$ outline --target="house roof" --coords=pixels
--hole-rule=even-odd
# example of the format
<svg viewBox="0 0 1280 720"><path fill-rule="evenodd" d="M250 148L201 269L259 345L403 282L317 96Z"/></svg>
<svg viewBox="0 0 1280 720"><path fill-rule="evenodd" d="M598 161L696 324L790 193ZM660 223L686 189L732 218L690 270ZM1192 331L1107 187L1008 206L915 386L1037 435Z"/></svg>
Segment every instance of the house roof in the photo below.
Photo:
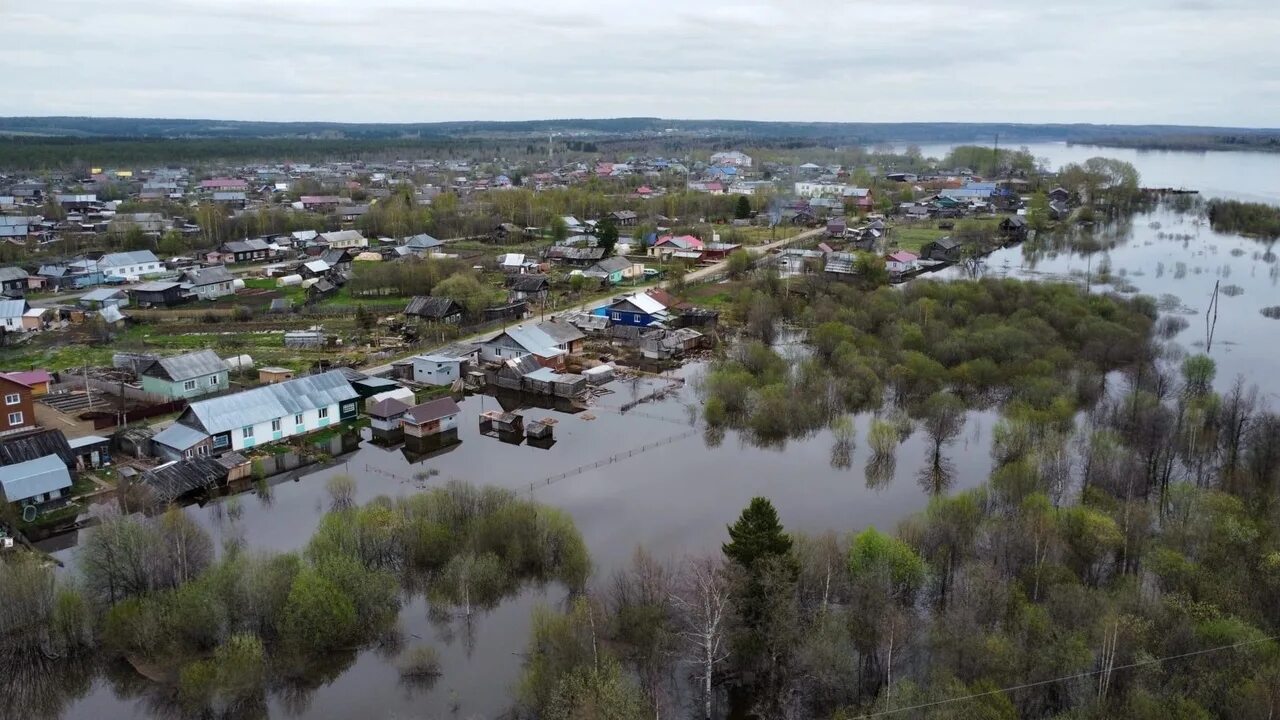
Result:
<svg viewBox="0 0 1280 720"><path fill-rule="evenodd" d="M599 274L608 275L629 269L633 263L625 257L621 256L612 256L602 260L586 270L584 274Z"/></svg>
<svg viewBox="0 0 1280 720"><path fill-rule="evenodd" d="M885 258L902 263L908 263L918 261L918 256L911 252L904 250L900 250L893 253L887 254Z"/></svg>
<svg viewBox="0 0 1280 720"><path fill-rule="evenodd" d="M27 279L29 275L26 270L18 267L0 267L0 282L14 281Z"/></svg>
<svg viewBox="0 0 1280 720"><path fill-rule="evenodd" d="M642 312L647 315L653 315L664 312L667 308L661 301L646 293L639 292L620 299L618 302L627 302L633 305Z"/></svg>
<svg viewBox="0 0 1280 720"><path fill-rule="evenodd" d="M0 300L0 317L18 317L25 314L27 307L27 302L24 300Z"/></svg>
<svg viewBox="0 0 1280 720"><path fill-rule="evenodd" d="M227 476L227 469L217 459L202 456L165 464L143 473L140 479L152 492L154 501L166 503L188 493L210 487Z"/></svg>
<svg viewBox="0 0 1280 720"><path fill-rule="evenodd" d="M682 249L700 249L704 246L702 240L693 235L685 235L683 236L665 236L658 239L654 246L659 246L670 245Z"/></svg>
<svg viewBox="0 0 1280 720"><path fill-rule="evenodd" d="M176 287L180 287L181 283L170 281L153 281L136 285L129 289L130 292L164 292Z"/></svg>
<svg viewBox="0 0 1280 720"><path fill-rule="evenodd" d="M239 253L266 251L270 250L270 245L264 240L257 238L253 238L240 241L230 241L222 245L224 252Z"/></svg>
<svg viewBox="0 0 1280 720"><path fill-rule="evenodd" d="M422 234L414 235L406 239L404 245L414 250L427 249L442 246L443 242L423 232Z"/></svg>
<svg viewBox="0 0 1280 720"><path fill-rule="evenodd" d="M0 465L9 465L31 460L51 454L58 455L68 466L75 465L75 458L62 431L54 429L0 440Z"/></svg>
<svg viewBox="0 0 1280 720"><path fill-rule="evenodd" d="M31 460L11 465L0 467L0 483L3 487L4 495L8 502L20 502L53 491L70 487L72 482L67 466L57 455L50 454Z"/></svg>
<svg viewBox="0 0 1280 720"><path fill-rule="evenodd" d="M426 360L434 362L456 361L466 359L472 355L478 350L478 346L474 344L462 343L458 343L416 356Z"/></svg>
<svg viewBox="0 0 1280 720"><path fill-rule="evenodd" d="M498 263L503 266L519 266L524 264L525 260L525 255L521 253L507 253L502 255L498 256Z"/></svg>
<svg viewBox="0 0 1280 720"><path fill-rule="evenodd" d="M175 422L152 437L152 441L180 451L187 450L207 439L209 435L197 429Z"/></svg>
<svg viewBox="0 0 1280 720"><path fill-rule="evenodd" d="M405 413L410 410L410 406L402 400L395 398L386 398L370 405L367 409L367 414L372 417L383 418L388 418Z"/></svg>
<svg viewBox="0 0 1280 720"><path fill-rule="evenodd" d="M321 374L301 377L224 396L192 403L183 417L189 413L207 433L213 434L325 407L359 398L342 371L332 370Z"/></svg>
<svg viewBox="0 0 1280 720"><path fill-rule="evenodd" d="M450 298L438 296L416 296L409 303L404 312L407 315L432 318L442 318L462 312L463 308L460 304Z"/></svg>
<svg viewBox="0 0 1280 720"><path fill-rule="evenodd" d="M225 266L220 265L210 267L190 270L186 274L190 283L195 286L203 286L229 282L233 282L235 278Z"/></svg>
<svg viewBox="0 0 1280 720"><path fill-rule="evenodd" d="M51 374L46 370L32 370L30 371L23 371L3 373L3 377L28 387L38 384L51 382Z"/></svg>
<svg viewBox="0 0 1280 720"><path fill-rule="evenodd" d="M450 397L442 397L410 408L405 416L406 421L416 424L421 424L458 414L460 409L456 402Z"/></svg>
<svg viewBox="0 0 1280 720"><path fill-rule="evenodd" d="M331 268L330 264L323 260L313 260L302 264L308 270L315 273L327 273Z"/></svg>
<svg viewBox="0 0 1280 720"><path fill-rule="evenodd" d="M113 299L121 299L125 297L125 292L119 289L107 288L98 288L81 295L79 299L84 301L97 302Z"/></svg>
<svg viewBox="0 0 1280 720"><path fill-rule="evenodd" d="M550 283L549 277L545 275L536 274L512 275L507 283L511 290L519 292L538 292L547 289Z"/></svg>
<svg viewBox="0 0 1280 720"><path fill-rule="evenodd" d="M547 249L546 253L546 257L550 259L583 260L599 260L603 258L605 253L605 248L601 247L554 246Z"/></svg>
<svg viewBox="0 0 1280 720"><path fill-rule="evenodd" d="M158 258L149 250L140 250L127 252L111 253L104 255L98 262L99 267L115 267L148 264L159 262Z"/></svg>
<svg viewBox="0 0 1280 720"><path fill-rule="evenodd" d="M338 243L359 243L366 240L359 231L353 230L344 230L335 232L322 233L318 236L320 240L329 244Z"/></svg>
<svg viewBox="0 0 1280 720"><path fill-rule="evenodd" d="M571 341L571 339L560 339L568 336L554 328L543 329L550 323L544 323L538 326L519 325L507 329L504 334L526 351L542 357L555 357L566 353L556 346ZM578 330L578 339L583 337ZM563 326L557 322L556 326Z"/></svg>
<svg viewBox="0 0 1280 720"><path fill-rule="evenodd" d="M206 349L175 356L159 358L140 373L152 377L160 377L156 370L161 370L171 381L183 381L215 374L227 370L227 364L212 350Z"/></svg>
<svg viewBox="0 0 1280 720"><path fill-rule="evenodd" d="M558 344L565 344L577 341L583 339L585 336L580 329L567 322L563 322L552 320L537 324L536 329L550 337Z"/></svg>

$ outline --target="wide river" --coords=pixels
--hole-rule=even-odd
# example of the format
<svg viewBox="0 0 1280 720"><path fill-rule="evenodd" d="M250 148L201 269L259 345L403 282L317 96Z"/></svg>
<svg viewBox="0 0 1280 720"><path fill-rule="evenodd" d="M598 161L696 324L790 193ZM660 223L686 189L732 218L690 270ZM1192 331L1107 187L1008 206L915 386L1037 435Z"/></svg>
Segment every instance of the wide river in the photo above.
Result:
<svg viewBox="0 0 1280 720"><path fill-rule="evenodd" d="M456 479L517 489L571 513L589 545L601 587L641 544L660 557L718 551L727 526L754 495L770 496L789 530L851 532L873 524L888 529L925 505L928 495L915 478L925 451L918 435L899 447L896 474L890 481L871 487L865 477L867 416L856 418L857 444L848 467L833 466L829 431L773 449L754 448L731 433L718 444L708 444L694 419L699 407L693 382L666 398L621 414L620 406L654 385L618 382L590 413L576 416L545 410L526 410L526 418L557 417L557 443L548 450L505 444L478 434L478 412L498 407L494 398L472 397L462 403L460 446L415 465L400 452L365 446L336 466L272 486L266 496L252 493L186 510L219 541L235 536L260 550L296 550L309 539L327 505L324 481L336 472L356 476L359 500L413 492L421 486ZM1212 353L1219 366L1217 385L1225 388L1238 374L1257 384L1273 406L1280 406L1280 382L1272 371L1280 324L1259 314L1261 307L1280 304L1277 265L1263 258L1265 247L1250 239L1220 234L1181 215L1160 211L1137 217L1108 250L1085 257L1066 251L1051 255L1016 246L988 258L986 274L1083 282L1105 262L1110 265L1114 289L1163 297L1168 308L1192 321L1174 340L1191 351L1204 341L1203 313L1216 282L1237 288L1223 297ZM495 717L509 706L535 603L560 601L560 590L531 588L465 628L430 622L422 599L407 604L400 618L405 635L435 644L441 655L443 677L429 690L401 686L393 660L366 650L345 670L304 699L269 697L270 716L316 719L438 717ZM1143 185L1199 188L1212 195L1280 203L1280 154L1153 152L1043 144L1029 148L1055 166L1100 155L1125 159L1140 169ZM86 720L154 717L154 704L100 679L53 710L56 716ZM994 412L974 412L949 452L957 471L953 491L982 484L992 466L988 450ZM546 484L546 479L648 446L654 447ZM74 564L76 537L58 538L58 556ZM695 381L703 368L695 363L680 372ZM943 157L947 146L925 146L926 155ZM427 468L439 472L426 480L413 479Z"/></svg>

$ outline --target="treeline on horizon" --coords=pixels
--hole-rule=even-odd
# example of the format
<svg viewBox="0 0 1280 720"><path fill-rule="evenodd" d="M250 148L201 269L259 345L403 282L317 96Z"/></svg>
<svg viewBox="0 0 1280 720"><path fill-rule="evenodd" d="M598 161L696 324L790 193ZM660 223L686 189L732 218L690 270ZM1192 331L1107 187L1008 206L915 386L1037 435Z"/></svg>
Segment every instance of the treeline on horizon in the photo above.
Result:
<svg viewBox="0 0 1280 720"><path fill-rule="evenodd" d="M517 121L458 121L415 123L278 122L181 119L66 117L0 117L0 134L113 138L191 138L212 137L269 138L273 137L371 139L434 138L541 134L549 132L578 132L608 135L674 132L744 136L758 138L803 138L865 143L890 142L968 141L998 134L1012 142L1064 140L1080 142L1107 139L1128 143L1135 138L1215 137L1236 139L1241 142L1280 138L1280 130L1170 125L1111 125L1044 123L900 122L896 123L765 121L723 119L705 120L666 119L653 117L548 119Z"/></svg>
<svg viewBox="0 0 1280 720"><path fill-rule="evenodd" d="M1280 237L1280 208L1268 204L1216 199L1209 204L1208 214L1212 228L1219 232L1236 233L1274 240Z"/></svg>

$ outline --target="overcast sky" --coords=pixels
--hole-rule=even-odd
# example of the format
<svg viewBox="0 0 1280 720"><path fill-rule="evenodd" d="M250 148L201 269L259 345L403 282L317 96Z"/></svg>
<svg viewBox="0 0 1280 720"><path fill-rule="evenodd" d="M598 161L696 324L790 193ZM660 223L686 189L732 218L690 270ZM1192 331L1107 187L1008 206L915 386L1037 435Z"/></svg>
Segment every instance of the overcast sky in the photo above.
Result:
<svg viewBox="0 0 1280 720"><path fill-rule="evenodd" d="M769 120L1162 123L1273 127L1280 125L1280 0L998 0L141 0L0 0L2 86L0 115L72 115L399 122L451 120L642 116Z"/></svg>

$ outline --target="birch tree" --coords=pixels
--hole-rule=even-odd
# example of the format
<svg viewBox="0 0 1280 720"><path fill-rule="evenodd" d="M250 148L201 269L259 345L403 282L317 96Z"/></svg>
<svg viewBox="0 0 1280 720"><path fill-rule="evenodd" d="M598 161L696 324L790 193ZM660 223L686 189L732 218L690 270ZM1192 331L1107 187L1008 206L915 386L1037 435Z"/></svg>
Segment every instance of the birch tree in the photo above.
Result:
<svg viewBox="0 0 1280 720"><path fill-rule="evenodd" d="M677 634L683 644L683 660L695 668L694 676L700 686L704 719L711 720L713 705L713 682L716 669L730 654L726 639L728 619L730 612L730 586L722 560L713 556L688 559L681 568L671 600L677 619Z"/></svg>

